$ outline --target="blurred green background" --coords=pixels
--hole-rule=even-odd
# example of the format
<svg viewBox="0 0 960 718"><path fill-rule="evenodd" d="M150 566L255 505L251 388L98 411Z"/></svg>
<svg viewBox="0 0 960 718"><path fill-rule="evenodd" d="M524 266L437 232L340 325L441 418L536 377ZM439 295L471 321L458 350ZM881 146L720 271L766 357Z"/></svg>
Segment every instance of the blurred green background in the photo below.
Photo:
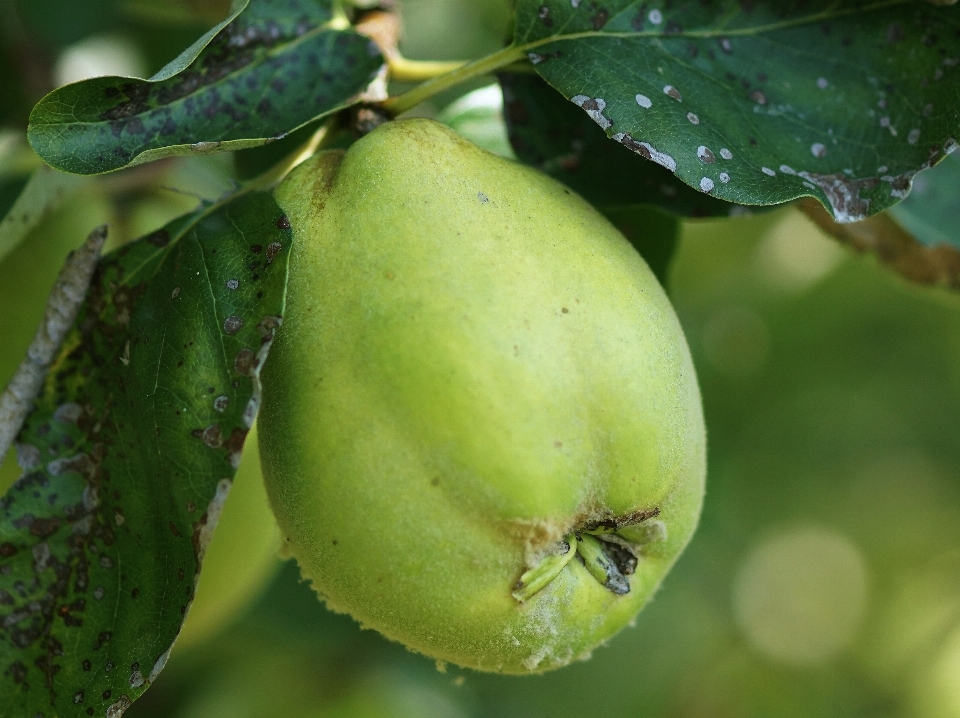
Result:
<svg viewBox="0 0 960 718"><path fill-rule="evenodd" d="M668 286L698 365L709 431L708 491L701 529L656 598L629 628L585 662L542 677L505 678L440 667L323 608L290 562L278 569L273 558L257 559L257 587L222 574L207 592L244 596L246 607L239 615L211 612L206 626L177 648L157 683L126 713L133 718L483 717L616 715L673 718L791 716L960 718L960 298L943 292L917 289L827 239L789 207L762 216L685 224ZM51 0L0 1L3 78L0 100L0 212L5 212L25 178L22 133L30 103L56 84L99 71L151 74L225 12L225 2L88 0L66 3ZM216 197L233 185L232 157L219 156L159 163L86 183L0 264L0 382L5 383L21 358L43 309L44 297L66 252L99 222L110 221L115 246L195 206L197 196ZM499 48L507 31L507 0L405 0L405 54L418 59L472 58ZM242 510L238 499L225 513L242 534L263 531L264 515ZM17 477L10 457L0 470L0 485ZM240 550L239 538L222 538L220 551ZM453 96L421 111L435 114Z"/></svg>

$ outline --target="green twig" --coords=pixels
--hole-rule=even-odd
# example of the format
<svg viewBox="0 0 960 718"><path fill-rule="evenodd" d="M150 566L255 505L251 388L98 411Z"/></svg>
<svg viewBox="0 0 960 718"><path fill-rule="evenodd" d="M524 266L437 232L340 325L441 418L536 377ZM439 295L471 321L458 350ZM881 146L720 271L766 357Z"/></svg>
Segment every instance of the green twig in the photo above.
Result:
<svg viewBox="0 0 960 718"><path fill-rule="evenodd" d="M388 99L382 103L383 109L395 116L412 109L424 101L444 91L476 77L491 73L523 58L525 52L513 45L491 55L458 67L442 75L434 77L409 91Z"/></svg>

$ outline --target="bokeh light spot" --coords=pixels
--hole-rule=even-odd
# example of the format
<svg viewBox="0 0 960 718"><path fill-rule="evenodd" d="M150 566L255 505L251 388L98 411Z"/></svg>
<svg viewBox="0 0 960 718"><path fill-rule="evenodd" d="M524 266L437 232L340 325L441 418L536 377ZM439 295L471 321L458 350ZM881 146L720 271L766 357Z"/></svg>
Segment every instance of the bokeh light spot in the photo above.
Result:
<svg viewBox="0 0 960 718"><path fill-rule="evenodd" d="M770 346L770 333L766 323L758 314L746 307L734 306L719 310L708 320L704 329L704 350L711 365L722 374L736 378L748 376L758 371L766 362Z"/></svg>
<svg viewBox="0 0 960 718"><path fill-rule="evenodd" d="M111 35L97 35L85 39L65 49L57 60L54 69L54 82L59 86L98 76L144 77L146 73L146 63L140 49L133 43L125 38Z"/></svg>
<svg viewBox="0 0 960 718"><path fill-rule="evenodd" d="M769 658L797 665L823 662L835 656L850 644L856 633L863 616L867 593L867 572L860 550L843 535L825 528L810 527L783 531L755 547L740 567L734 585L733 606L737 621L752 646Z"/></svg>
<svg viewBox="0 0 960 718"><path fill-rule="evenodd" d="M844 249L834 240L825 236L813 223L797 210L786 214L764 237L757 249L758 268L765 282L772 288L789 294L802 292L826 276L839 265L846 255Z"/></svg>

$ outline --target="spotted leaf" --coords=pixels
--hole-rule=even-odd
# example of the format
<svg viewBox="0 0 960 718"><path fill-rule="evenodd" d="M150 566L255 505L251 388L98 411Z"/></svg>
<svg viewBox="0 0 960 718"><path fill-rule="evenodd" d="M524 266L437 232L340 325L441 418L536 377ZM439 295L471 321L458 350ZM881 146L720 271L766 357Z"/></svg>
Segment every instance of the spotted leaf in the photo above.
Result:
<svg viewBox="0 0 960 718"><path fill-rule="evenodd" d="M17 455L24 474L0 501L0 716L119 716L150 684L163 667L193 596L201 561L229 489L259 401L258 372L282 316L291 233L286 218L268 193L249 193L233 201L208 206L106 256L98 266L89 295L17 443Z"/></svg>
<svg viewBox="0 0 960 718"><path fill-rule="evenodd" d="M229 19L211 31L150 80L115 77L95 78L56 89L37 104L30 116L29 141L38 154L53 167L73 173L98 174L172 155L214 152L263 145L353 101L376 79L384 62L379 50L369 39L350 29L344 18L333 10L333 0L250 0Z"/></svg>
<svg viewBox="0 0 960 718"><path fill-rule="evenodd" d="M605 133L581 110L567 101L536 75L503 73L500 78L504 97L504 115L511 145L519 159L538 168L569 186L602 210L615 209L621 214L628 209L648 205L656 206L678 215L695 217L722 216L743 212L744 208L694 190L664 168L639 156L616 143L609 142Z"/></svg>
<svg viewBox="0 0 960 718"><path fill-rule="evenodd" d="M882 263L912 282L943 287L956 291L960 290L960 231L956 219L960 210L960 155L953 154L933 168L920 173L915 179L913 192L906 200L883 213L854 224L838 224L817 204L807 199L799 206L828 233L857 251L873 255Z"/></svg>
<svg viewBox="0 0 960 718"><path fill-rule="evenodd" d="M837 221L851 222L879 212L905 198L917 172L936 163L957 146L960 127L960 5L944 7L912 0L837 1L833 0L678 0L518 0L514 48L532 60L538 73L602 127L608 137L676 174L684 183L714 197L743 204L775 204L810 195L830 207Z"/></svg>

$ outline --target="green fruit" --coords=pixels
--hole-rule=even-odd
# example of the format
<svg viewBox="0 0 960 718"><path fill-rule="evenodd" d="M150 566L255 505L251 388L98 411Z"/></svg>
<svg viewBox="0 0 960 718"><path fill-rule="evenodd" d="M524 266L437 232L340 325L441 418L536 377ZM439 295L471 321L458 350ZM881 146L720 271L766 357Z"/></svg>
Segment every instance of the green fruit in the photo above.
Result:
<svg viewBox="0 0 960 718"><path fill-rule="evenodd" d="M629 243L587 203L540 173L483 151L435 122L419 119L387 123L344 152L324 152L292 173L276 193L294 228L287 316L263 371L264 402L260 422L265 482L288 549L328 605L430 657L483 670L510 673L541 672L583 657L629 622L650 597L693 533L701 507L705 469L705 438L699 390L682 330L662 288Z"/></svg>

